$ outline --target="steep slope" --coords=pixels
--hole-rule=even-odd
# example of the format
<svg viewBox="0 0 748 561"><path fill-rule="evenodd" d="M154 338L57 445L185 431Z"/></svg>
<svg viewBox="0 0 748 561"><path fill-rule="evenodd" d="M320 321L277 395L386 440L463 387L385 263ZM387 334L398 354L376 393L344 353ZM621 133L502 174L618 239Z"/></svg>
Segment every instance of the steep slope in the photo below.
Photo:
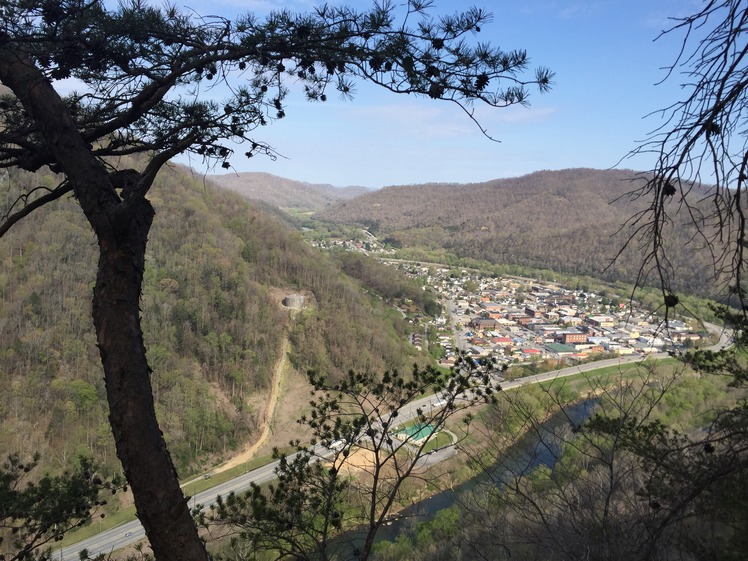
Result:
<svg viewBox="0 0 748 561"><path fill-rule="evenodd" d="M143 323L160 423L182 475L256 438L272 374L286 335L295 344L292 355L295 364L339 377L350 368L384 370L412 363L403 320L365 292L332 261L303 242L300 235L235 194L204 184L178 167L161 174L150 196L157 213L148 250L142 303ZM95 241L73 200L67 199L52 207L40 209L0 241L0 450L18 451L27 457L39 450L48 465L64 466L80 453L93 454L97 460L116 471L100 364L91 324L90 301L96 261ZM279 303L290 293L305 294L309 304L292 324L289 313ZM54 184L55 177L11 172L10 186ZM0 200L1 212L13 198L12 193Z"/></svg>
<svg viewBox="0 0 748 561"><path fill-rule="evenodd" d="M249 199L262 201L270 205L287 209L318 211L338 202L349 199L368 192L365 187L349 187L339 188L324 184L313 184L286 179L265 173L246 172L208 176L208 179L219 186L236 192Z"/></svg>
<svg viewBox="0 0 748 561"><path fill-rule="evenodd" d="M631 282L636 278L643 258L639 242L631 244L609 268L611 261L623 246L631 231L619 231L626 220L644 208L644 200L632 200L625 195L637 185L631 181L637 173L624 170L569 169L560 171L542 171L521 177L468 185L436 184L390 187L352 199L320 212L315 216L326 221L363 224L378 235L396 245L434 249L444 248L458 255L499 263L551 269L563 272ZM674 285L677 289L705 293L715 286L705 252L697 250L698 240L692 240L694 229L673 223L667 233L672 239L668 246L678 276Z"/></svg>

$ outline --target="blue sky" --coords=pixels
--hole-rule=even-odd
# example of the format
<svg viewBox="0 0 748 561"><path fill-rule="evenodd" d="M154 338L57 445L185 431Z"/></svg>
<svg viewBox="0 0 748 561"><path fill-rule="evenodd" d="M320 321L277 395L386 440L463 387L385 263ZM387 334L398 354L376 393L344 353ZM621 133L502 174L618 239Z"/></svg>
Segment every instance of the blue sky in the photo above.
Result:
<svg viewBox="0 0 748 561"><path fill-rule="evenodd" d="M479 120L500 143L490 142L456 106L427 99L399 96L359 83L354 101L343 101L332 95L327 103L306 103L300 95L288 98L287 117L258 132L258 137L286 156L275 161L238 155L231 162L236 171L261 171L296 180L340 186L361 185L371 188L425 182L476 182L521 175L539 170L575 167L611 168L661 123L658 116L644 117L678 100L682 76L675 75L662 85L655 85L665 77L665 67L675 60L681 37L669 36L653 41L669 25L668 18L692 13L703 3L697 0L507 0L434 0L438 9L451 13L474 4L494 12L493 22L484 27L478 38L506 49L526 48L532 64L550 67L556 74L552 91L544 95L532 91L530 108L479 109ZM279 6L302 12L316 4L307 0L187 0L186 6L202 14L216 14L230 17L249 10L261 14ZM647 169L652 162L642 158L624 161L619 167ZM349 4L362 9L371 4L368 0L352 0ZM201 171L200 163L193 160L190 165Z"/></svg>

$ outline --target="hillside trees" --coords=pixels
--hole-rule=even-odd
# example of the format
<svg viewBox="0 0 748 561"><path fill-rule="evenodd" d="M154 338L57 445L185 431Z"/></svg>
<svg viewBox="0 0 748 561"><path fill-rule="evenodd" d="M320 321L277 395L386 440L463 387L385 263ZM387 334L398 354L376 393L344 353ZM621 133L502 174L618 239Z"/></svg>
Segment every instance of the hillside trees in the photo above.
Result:
<svg viewBox="0 0 748 561"><path fill-rule="evenodd" d="M407 329L401 315L356 287L353 280L340 273L333 260L304 243L300 235L234 193L205 187L201 179L180 166L171 166L156 178L154 203L164 208L150 232L141 302L143 332L152 372L151 381L157 415L171 454L182 478L254 438L263 412L252 405L267 394L285 335L293 341L294 364L317 368L332 378L343 375L350 369L382 372L390 368L409 369L415 351L407 341ZM0 449L19 452L23 457L41 451L39 471L61 469L81 451L92 456L105 474L121 471L108 423L104 384L90 316L90 291L96 276L90 265L96 250L92 235L73 199L67 199L36 212L37 224L24 220L7 233L0 246ZM279 303L279 296L290 291L307 293L307 304L293 322ZM83 407L74 388L81 383L96 388L97 399L93 407ZM46 175L12 171L13 185L45 183ZM295 343L301 336L320 338L318 347ZM350 352L365 347L369 353Z"/></svg>
<svg viewBox="0 0 748 561"><path fill-rule="evenodd" d="M495 380L496 365L489 361L478 362L464 355L447 374L432 367L414 368L409 377L396 372L387 372L380 378L371 373L351 373L339 383L331 384L313 371L307 376L314 389L311 412L298 421L313 432L312 447L302 446L292 455L279 454L278 480L264 489L254 484L247 492L220 497L213 509L200 515L201 522L208 528L221 528L221 535L232 537L226 558L239 560L245 558L246 548L264 552L268 559L313 559L324 561L344 558L369 559L373 549L375 537L395 507L406 502L404 487L410 477L428 478L423 472L430 466L429 449L436 439L448 435L447 422L461 418L467 425L472 421L467 409L478 404L495 403L499 387ZM452 442L438 453L449 455L457 452L457 436L446 436Z"/></svg>
<svg viewBox="0 0 748 561"><path fill-rule="evenodd" d="M629 170L566 169L535 172L521 177L497 180L476 184L432 184L389 187L329 207L317 214L321 219L339 223L375 225L380 236L393 246L409 249L398 253L417 257L416 248L430 252L423 254L423 260L435 259L446 251L457 256L528 268L551 269L557 272L634 283L641 265L641 253L637 244L633 244L618 255L615 264L609 265L620 245L634 231L620 226L629 217L647 208L644 199L629 200L626 195L631 189L631 178L637 174ZM697 232L695 228L684 225L668 229L663 249L680 273L672 289L702 295L714 295L711 258L689 243ZM537 217L531 229L527 227L527 216ZM448 263L450 257L438 257L439 262Z"/></svg>
<svg viewBox="0 0 748 561"><path fill-rule="evenodd" d="M324 101L331 90L349 97L355 78L365 79L396 93L408 93L454 102L473 118L469 103L479 100L495 108L526 102L529 83L547 90L551 73L540 68L532 79L521 80L529 62L524 51L505 52L482 43L470 47L465 37L479 31L490 15L478 8L436 21L427 17L428 2L410 0L399 24L394 4L382 3L365 12L325 6L306 16L277 11L262 22L250 14L234 21L188 16L172 6L157 10L139 1L126 2L111 10L101 1L72 0L65 2L11 0L0 5L0 81L13 95L3 95L0 134L0 167L35 171L47 166L63 175L58 185L34 187L20 196L0 224L0 234L45 205L71 193L96 236L99 258L93 297L93 318L105 379L110 421L119 459L133 491L138 514L158 559L206 559L206 552L191 519L155 415L139 310L147 238L155 213L147 197L159 170L174 156L187 152L230 167L228 139L248 145L246 155L273 154L273 149L254 137L256 129L284 116L288 82L300 83L308 100ZM221 82L229 86L229 98L222 103L199 98L202 84ZM141 153L149 156L142 169L116 169L117 157ZM54 81L74 78L81 91L62 98Z"/></svg>
<svg viewBox="0 0 748 561"><path fill-rule="evenodd" d="M261 263L246 264L239 253L245 239L231 232L227 210L236 206L236 215L256 224L273 223L236 196L222 191L206 190L200 180L179 167L163 171L157 179L158 203L168 208L150 233L141 307L143 311L142 326L153 372L151 380L158 417L181 476L190 475L201 461L224 453L249 436L257 425L256 411L246 406L246 395L268 389L287 317L252 273ZM0 448L28 455L41 451L40 470L65 467L66 458L74 458L79 449L90 453L105 474L120 471L108 425L104 383L90 315L90 291L96 276L90 265L96 251L93 236L73 199L37 211L38 225L28 221L17 224L3 239L0 249L3 272L0 296L0 370L4 372L0 384ZM13 184L47 181L46 175L12 171ZM80 402L76 383L96 388L97 398L93 404ZM200 409L194 423L185 423L187 409ZM241 372L244 376L237 380L232 373ZM41 296L33 307L34 294Z"/></svg>
<svg viewBox="0 0 748 561"><path fill-rule="evenodd" d="M344 272L360 281L367 287L391 304L402 304L408 301L412 302L419 311L431 316L437 316L441 310L432 292L423 289L423 285L382 264L366 255L354 252L343 251L334 253L334 257L341 265Z"/></svg>

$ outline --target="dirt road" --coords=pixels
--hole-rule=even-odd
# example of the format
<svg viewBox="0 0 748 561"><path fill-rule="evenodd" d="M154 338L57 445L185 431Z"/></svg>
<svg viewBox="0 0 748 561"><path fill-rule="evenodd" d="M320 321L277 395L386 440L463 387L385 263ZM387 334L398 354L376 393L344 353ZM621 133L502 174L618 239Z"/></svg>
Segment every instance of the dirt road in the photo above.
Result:
<svg viewBox="0 0 748 561"><path fill-rule="evenodd" d="M263 416L263 421L260 427L260 436L258 440L244 449L226 462L211 470L215 473L220 473L247 462L254 456L258 449L262 447L270 436L270 427L281 390L284 378L284 373L287 366L288 360L287 356L289 344L288 338L284 337L278 361L274 370L271 392Z"/></svg>

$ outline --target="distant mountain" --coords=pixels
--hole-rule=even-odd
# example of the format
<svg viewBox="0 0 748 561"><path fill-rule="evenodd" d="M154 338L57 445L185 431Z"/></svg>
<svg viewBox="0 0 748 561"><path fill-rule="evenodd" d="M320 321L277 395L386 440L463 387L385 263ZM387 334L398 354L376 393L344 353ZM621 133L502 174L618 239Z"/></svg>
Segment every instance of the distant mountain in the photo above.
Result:
<svg viewBox="0 0 748 561"><path fill-rule="evenodd" d="M461 256L487 260L491 262L555 270L561 272L629 282L636 280L642 260L640 243L632 243L619 257L614 265L605 270L623 246L629 232L619 230L628 219L645 208L645 199L632 199L625 195L641 184L632 182L641 174L626 170L569 169L558 171L542 171L516 178L500 179L478 184L430 184L389 187L345 201L317 213L315 217L326 221L365 225L380 238L404 247L420 247L433 250L442 248ZM677 273L674 288L704 294L715 286L707 253L697 249L698 242L691 240L695 230L686 224L675 223L668 231L670 256ZM648 282L656 284L651 275Z"/></svg>
<svg viewBox="0 0 748 561"><path fill-rule="evenodd" d="M264 173L252 172L208 176L209 180L222 187L236 192L249 199L262 201L268 204L286 209L309 210L318 211L337 203L370 192L366 187L337 187L327 184L314 184L287 179Z"/></svg>

